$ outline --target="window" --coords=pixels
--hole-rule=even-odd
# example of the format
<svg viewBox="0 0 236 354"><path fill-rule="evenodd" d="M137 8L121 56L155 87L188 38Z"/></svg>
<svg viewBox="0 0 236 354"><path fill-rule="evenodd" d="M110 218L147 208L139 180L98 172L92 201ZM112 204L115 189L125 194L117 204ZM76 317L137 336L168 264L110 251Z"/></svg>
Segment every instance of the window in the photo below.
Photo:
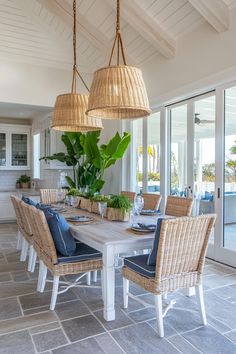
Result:
<svg viewBox="0 0 236 354"><path fill-rule="evenodd" d="M40 178L40 160L39 162L40 154L40 133L33 135L33 167L34 165L33 172L33 178Z"/></svg>

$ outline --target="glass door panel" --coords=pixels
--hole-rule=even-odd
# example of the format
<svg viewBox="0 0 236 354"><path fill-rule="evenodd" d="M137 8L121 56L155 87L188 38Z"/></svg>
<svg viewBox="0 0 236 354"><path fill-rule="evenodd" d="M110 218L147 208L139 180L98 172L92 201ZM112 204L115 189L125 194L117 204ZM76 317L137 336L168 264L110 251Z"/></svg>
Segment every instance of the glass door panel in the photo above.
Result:
<svg viewBox="0 0 236 354"><path fill-rule="evenodd" d="M0 166L6 166L6 134L4 133L0 133Z"/></svg>
<svg viewBox="0 0 236 354"><path fill-rule="evenodd" d="M215 212L215 95L196 101L194 104L194 215L207 214ZM214 241L214 234L213 232L210 241L212 244Z"/></svg>
<svg viewBox="0 0 236 354"><path fill-rule="evenodd" d="M135 140L134 144L136 151L136 186L135 191L138 193L142 190L143 186L143 155L144 151L143 144L143 120L141 119L137 119L139 120L134 121L134 132L133 130Z"/></svg>
<svg viewBox="0 0 236 354"><path fill-rule="evenodd" d="M147 160L148 176L147 174L148 180L148 184L147 191L151 193L155 193L160 194L160 112L156 112L152 116L148 118L148 128L147 151L148 155Z"/></svg>
<svg viewBox="0 0 236 354"><path fill-rule="evenodd" d="M11 147L12 155L11 165L14 166L27 166L28 164L28 158L27 153L28 149L27 144L27 138L28 138L27 134L11 134Z"/></svg>
<svg viewBox="0 0 236 354"><path fill-rule="evenodd" d="M170 135L171 143L170 180L170 194L178 196L185 196L187 184L187 104L179 106L173 107L170 111Z"/></svg>
<svg viewBox="0 0 236 354"><path fill-rule="evenodd" d="M225 138L224 140L225 152L224 185L224 231L223 246L231 250L236 250L236 87L225 90Z"/></svg>

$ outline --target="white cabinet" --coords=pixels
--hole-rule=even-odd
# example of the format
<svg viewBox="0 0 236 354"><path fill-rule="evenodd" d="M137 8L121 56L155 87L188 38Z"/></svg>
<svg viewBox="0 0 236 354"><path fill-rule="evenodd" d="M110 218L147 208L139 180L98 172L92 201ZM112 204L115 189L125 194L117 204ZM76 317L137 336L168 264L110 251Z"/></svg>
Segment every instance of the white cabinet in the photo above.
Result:
<svg viewBox="0 0 236 354"><path fill-rule="evenodd" d="M63 142L62 143L61 137L64 133L60 131L52 130L54 129L46 128L44 132L44 156L50 156L56 153L62 152L67 153L67 151L66 147ZM56 160L52 160L52 161L48 160L45 164L45 168L50 169L71 169L71 166L68 166L64 163L60 162Z"/></svg>
<svg viewBox="0 0 236 354"><path fill-rule="evenodd" d="M14 192L0 192L0 221L5 221L16 220L15 212L10 198L11 195L16 195L16 193Z"/></svg>
<svg viewBox="0 0 236 354"><path fill-rule="evenodd" d="M0 124L0 170L25 170L30 169L30 126L5 125Z"/></svg>

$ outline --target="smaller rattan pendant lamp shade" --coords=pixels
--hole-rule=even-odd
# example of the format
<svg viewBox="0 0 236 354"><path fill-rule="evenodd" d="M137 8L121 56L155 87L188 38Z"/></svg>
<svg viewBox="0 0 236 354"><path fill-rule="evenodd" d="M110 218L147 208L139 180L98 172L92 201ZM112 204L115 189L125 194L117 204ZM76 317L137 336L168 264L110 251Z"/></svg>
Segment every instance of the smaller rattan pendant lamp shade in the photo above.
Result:
<svg viewBox="0 0 236 354"><path fill-rule="evenodd" d="M83 132L100 130L103 128L101 119L97 118L93 118L92 116L88 117L86 113L88 106L88 102L89 94L82 94L76 93L76 76L79 76L87 91L89 91L84 81L77 68L76 59L76 0L73 0L73 50L74 56L73 73L72 86L71 93L67 93L59 95L56 100L53 113L51 127L56 130L64 131Z"/></svg>
<svg viewBox="0 0 236 354"><path fill-rule="evenodd" d="M132 119L145 117L150 115L151 111L149 107L149 103L146 89L141 70L135 67L126 65L126 61L123 44L120 32L120 2L117 0L117 12L116 33L108 66L97 70L94 74L93 81L91 86L87 112L88 116L101 118L104 119ZM112 66L111 63L116 44L117 46L117 65ZM120 65L120 52L121 52L124 64L125 65Z"/></svg>

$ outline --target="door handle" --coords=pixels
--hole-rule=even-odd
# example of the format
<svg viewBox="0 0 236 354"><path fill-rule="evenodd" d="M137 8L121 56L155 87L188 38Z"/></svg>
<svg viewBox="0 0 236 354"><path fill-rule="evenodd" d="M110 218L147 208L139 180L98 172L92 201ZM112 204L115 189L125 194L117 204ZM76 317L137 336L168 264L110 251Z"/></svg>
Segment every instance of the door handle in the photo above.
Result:
<svg viewBox="0 0 236 354"><path fill-rule="evenodd" d="M217 197L219 200L220 196L220 188L217 188Z"/></svg>

